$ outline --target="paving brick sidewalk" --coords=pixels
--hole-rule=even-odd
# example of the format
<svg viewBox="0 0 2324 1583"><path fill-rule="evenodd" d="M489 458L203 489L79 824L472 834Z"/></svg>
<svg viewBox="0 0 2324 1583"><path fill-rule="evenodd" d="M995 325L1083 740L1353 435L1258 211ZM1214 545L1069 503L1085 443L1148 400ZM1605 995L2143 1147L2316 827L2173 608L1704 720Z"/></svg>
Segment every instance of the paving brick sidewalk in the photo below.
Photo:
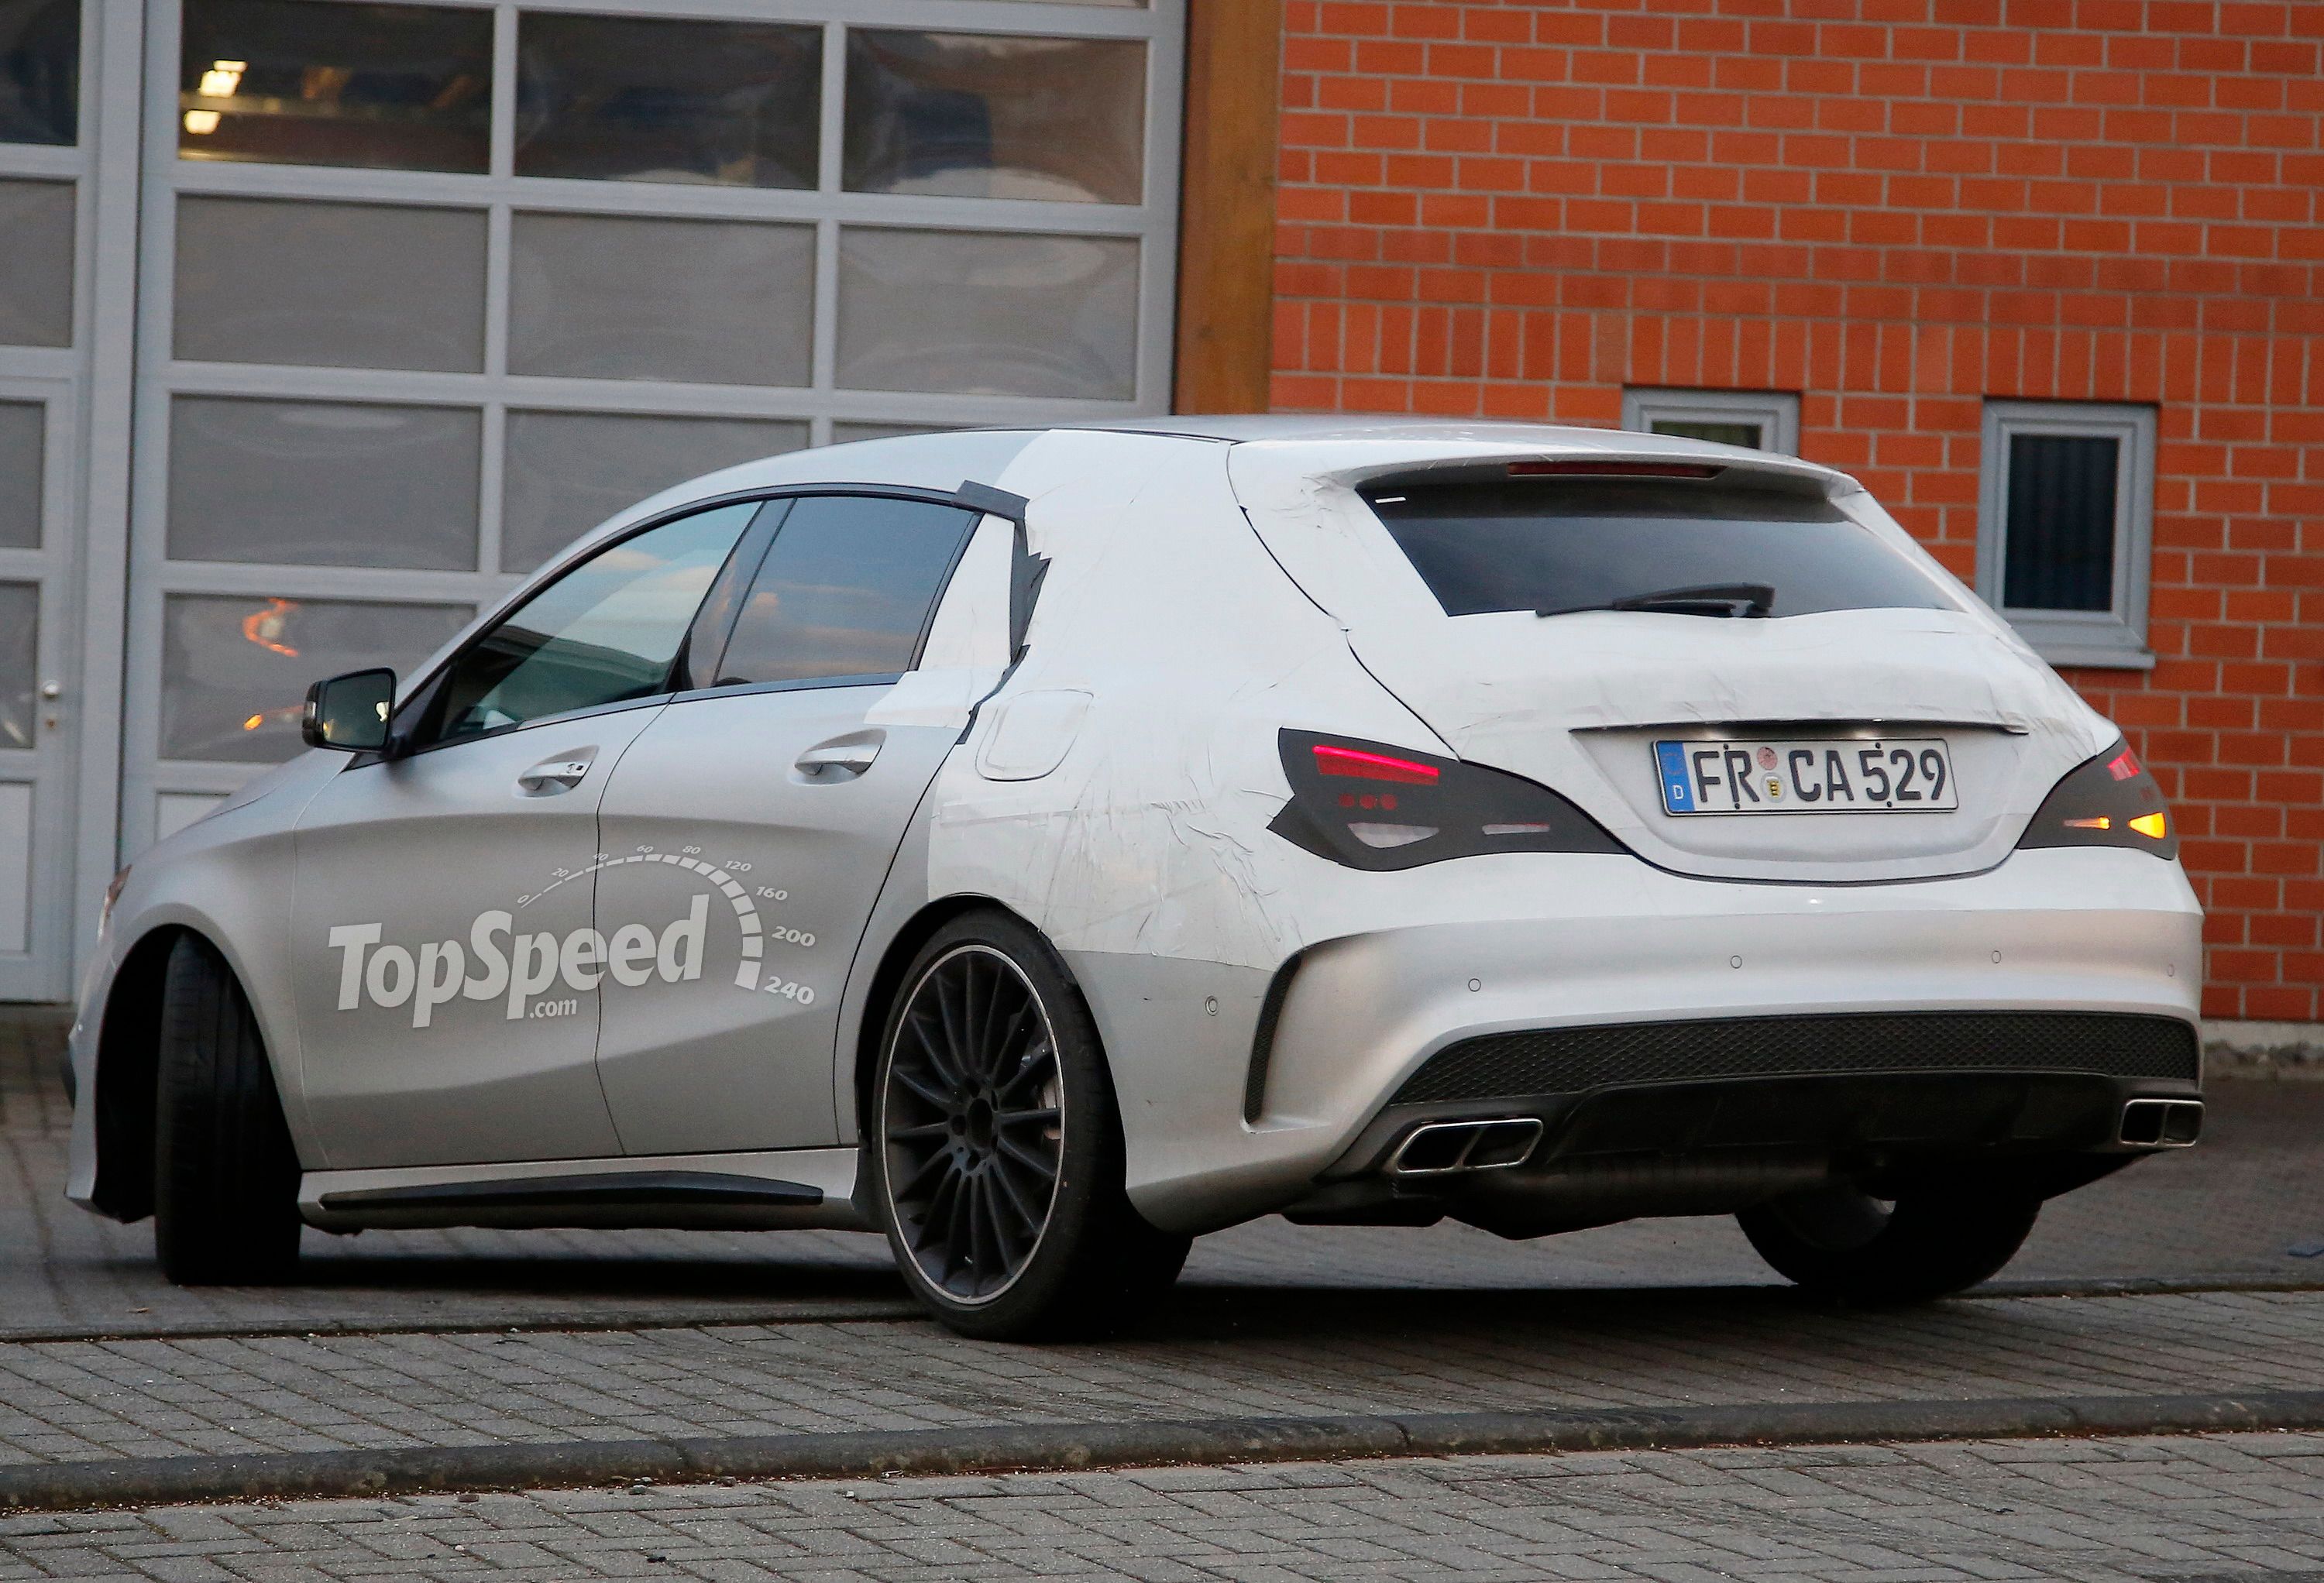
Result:
<svg viewBox="0 0 2324 1583"><path fill-rule="evenodd" d="M191 1328L446 1326L911 1313L881 1238L845 1233L371 1232L352 1239L309 1232L301 1284L289 1288L183 1290L168 1286L152 1265L151 1223L124 1228L82 1212L61 1199L68 1111L54 1076L63 1026L52 1012L0 1008L0 1337L17 1330L172 1331ZM2152 1160L2052 1204L2005 1280L2057 1284L2126 1278L2324 1284L2324 1083L2243 1082L2215 1089L2212 1137L2200 1147ZM1728 1218L1642 1221L1517 1244L1451 1223L1429 1229L1297 1228L1271 1219L1198 1241L1184 1284L1197 1292L1644 1289L1775 1284Z"/></svg>
<svg viewBox="0 0 2324 1583"><path fill-rule="evenodd" d="M1996 1442L1152 1469L1115 1473L421 1497L0 1518L0 1579L595 1578L798 1579L800 1583L981 1583L983 1579L1130 1578L1151 1583L1330 1583L1416 1578L1895 1583L2066 1578L2077 1583L2281 1583L2324 1578L2324 1435L2243 1435L2143 1440Z"/></svg>
<svg viewBox="0 0 2324 1583"><path fill-rule="evenodd" d="M0 1464L114 1457L1028 1423L1591 1406L2064 1396L2318 1388L2324 1380L2324 1293L2215 1293L2131 1297L1981 1299L1890 1314L1821 1311L1781 1292L1671 1293L1189 1298L1159 1313L1146 1332L1103 1344L1027 1348L964 1341L922 1321L706 1327L617 1331L137 1339L0 1345Z"/></svg>

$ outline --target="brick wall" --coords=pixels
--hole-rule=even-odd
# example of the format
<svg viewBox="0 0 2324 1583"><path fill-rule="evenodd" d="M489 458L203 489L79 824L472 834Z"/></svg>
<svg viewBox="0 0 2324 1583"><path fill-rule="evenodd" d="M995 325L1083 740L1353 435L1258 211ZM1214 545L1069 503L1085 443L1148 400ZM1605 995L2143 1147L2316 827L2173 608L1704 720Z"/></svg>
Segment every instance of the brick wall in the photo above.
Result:
<svg viewBox="0 0 2324 1583"><path fill-rule="evenodd" d="M1411 411L1614 426L1624 384L1798 391L1803 455L1854 472L1958 574L1971 575L1984 397L2150 401L2159 411L2151 672L2076 670L2069 678L2126 728L2175 800L2189 870L2209 911L2209 1016L2314 1021L2324 1009L2324 0L1534 0L1506 5L1287 0L1272 400L1279 409Z"/></svg>

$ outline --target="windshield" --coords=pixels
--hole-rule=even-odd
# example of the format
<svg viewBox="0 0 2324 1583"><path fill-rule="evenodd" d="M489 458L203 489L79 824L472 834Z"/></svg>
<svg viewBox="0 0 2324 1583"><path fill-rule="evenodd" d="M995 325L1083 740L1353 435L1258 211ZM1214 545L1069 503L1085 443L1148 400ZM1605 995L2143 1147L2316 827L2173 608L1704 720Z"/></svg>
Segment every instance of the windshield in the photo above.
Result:
<svg viewBox="0 0 2324 1583"><path fill-rule="evenodd" d="M1953 609L1923 569L1820 496L1727 484L1619 479L1531 479L1383 485L1363 495L1449 616L1509 611L1557 612L1598 608L1666 591L1754 584L1774 591L1765 613L1776 618L1839 610L1886 608Z"/></svg>

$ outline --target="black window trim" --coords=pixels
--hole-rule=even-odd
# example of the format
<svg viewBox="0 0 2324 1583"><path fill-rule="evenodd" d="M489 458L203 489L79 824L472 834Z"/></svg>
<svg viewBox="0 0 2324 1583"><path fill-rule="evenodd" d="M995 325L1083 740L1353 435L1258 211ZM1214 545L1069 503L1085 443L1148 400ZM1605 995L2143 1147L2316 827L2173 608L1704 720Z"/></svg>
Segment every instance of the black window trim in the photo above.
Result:
<svg viewBox="0 0 2324 1583"><path fill-rule="evenodd" d="M916 501L978 513L958 545L915 641L912 668L917 668L936 612L983 515L1001 515L1015 523L1020 564L1025 559L1024 498L968 481L953 492L916 486L861 483L817 482L738 490L699 498L641 520L613 537L576 546L558 562L509 594L472 636L409 687L393 714L398 724L427 708L427 700L451 667L518 608L577 567L625 542L680 519L731 505L837 495ZM393 759L414 757L515 732L686 699L818 686L893 685L904 673L816 679L803 683L755 684L672 690L540 717L454 739L393 751ZM726 589L753 538L761 539L749 564L753 579L779 528L779 519L761 531L763 508L745 526L696 611L696 618ZM726 619L717 645L720 662L742 610L739 599ZM390 760L387 753L350 754L345 768L350 769ZM689 658L695 627L692 622L672 666Z"/></svg>

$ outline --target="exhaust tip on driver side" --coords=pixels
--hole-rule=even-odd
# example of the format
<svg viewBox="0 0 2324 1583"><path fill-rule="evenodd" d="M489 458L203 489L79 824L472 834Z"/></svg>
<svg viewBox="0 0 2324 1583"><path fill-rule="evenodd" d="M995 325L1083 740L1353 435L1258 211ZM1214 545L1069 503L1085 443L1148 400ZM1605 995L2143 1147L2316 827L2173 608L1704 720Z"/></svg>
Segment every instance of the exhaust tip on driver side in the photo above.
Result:
<svg viewBox="0 0 2324 1583"><path fill-rule="evenodd" d="M2150 1147L2182 1147L2193 1145L2201 1134L2205 1108L2201 1100L2141 1099L2128 1101L2124 1107L2118 1128L2118 1141L2126 1146Z"/></svg>
<svg viewBox="0 0 2324 1583"><path fill-rule="evenodd" d="M1410 1133L1388 1163L1388 1173L1397 1176L1435 1175L1512 1167L1525 1163L1542 1136L1543 1124L1534 1117L1428 1124Z"/></svg>

